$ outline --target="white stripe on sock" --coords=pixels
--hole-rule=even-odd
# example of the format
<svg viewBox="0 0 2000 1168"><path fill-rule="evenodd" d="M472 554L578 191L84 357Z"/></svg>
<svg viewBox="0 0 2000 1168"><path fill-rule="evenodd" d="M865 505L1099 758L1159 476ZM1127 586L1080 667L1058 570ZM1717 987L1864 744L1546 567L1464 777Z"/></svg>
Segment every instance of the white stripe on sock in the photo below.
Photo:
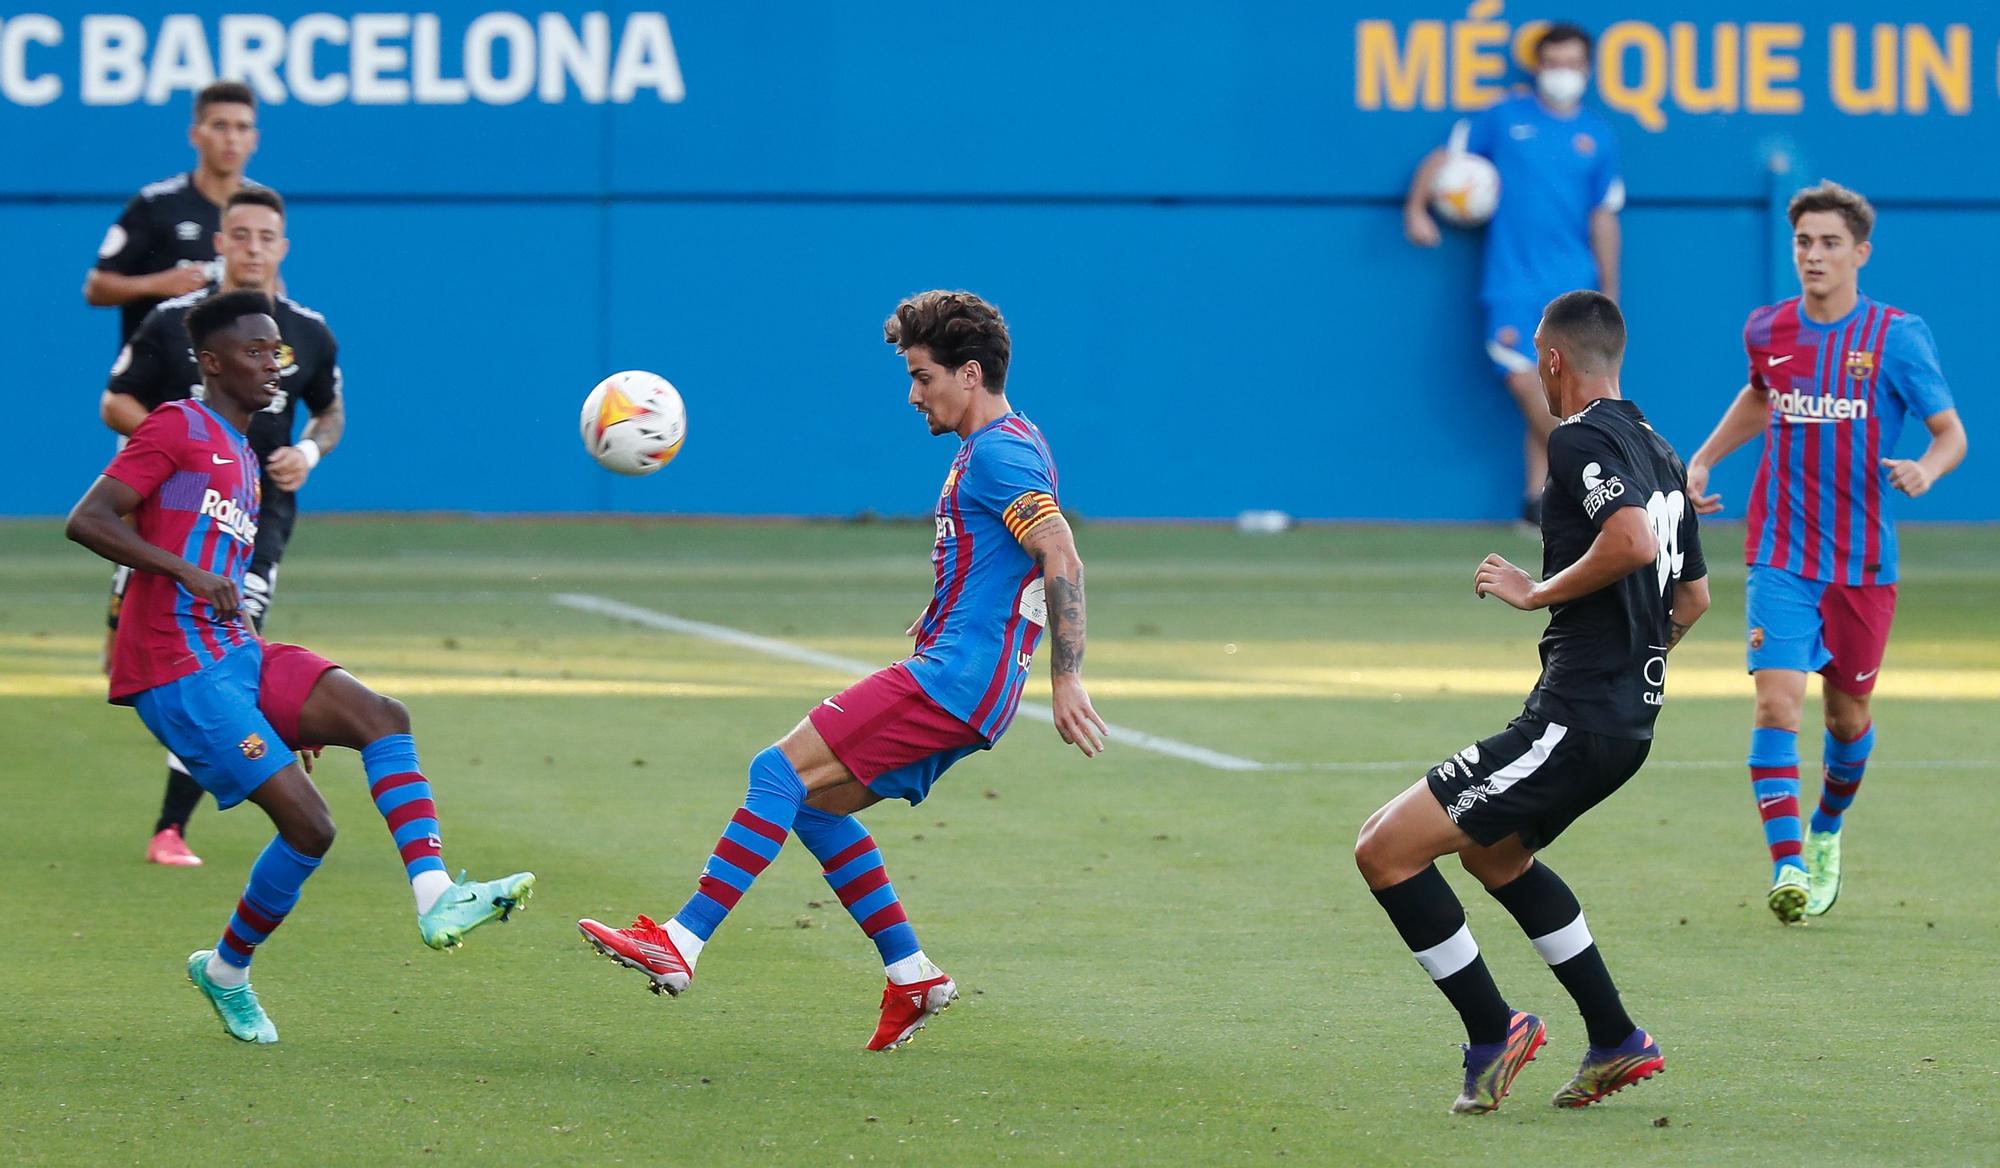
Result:
<svg viewBox="0 0 2000 1168"><path fill-rule="evenodd" d="M1550 966L1561 964L1573 958L1592 945L1594 941L1588 929L1584 915L1580 912L1572 922L1560 929L1532 940L1535 947Z"/></svg>
<svg viewBox="0 0 2000 1168"><path fill-rule="evenodd" d="M1460 971L1478 957L1479 949L1467 925L1462 924L1458 931L1446 940L1428 949L1414 953L1416 960L1434 980L1441 980Z"/></svg>

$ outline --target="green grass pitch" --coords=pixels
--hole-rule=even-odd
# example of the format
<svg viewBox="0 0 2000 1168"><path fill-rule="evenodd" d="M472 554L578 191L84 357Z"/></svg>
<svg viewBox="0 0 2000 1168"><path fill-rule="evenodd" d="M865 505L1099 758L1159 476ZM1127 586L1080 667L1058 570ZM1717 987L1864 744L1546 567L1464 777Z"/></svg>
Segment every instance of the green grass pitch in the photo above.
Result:
<svg viewBox="0 0 2000 1168"><path fill-rule="evenodd" d="M874 662L892 660L928 586L928 526L305 518L285 571L271 634L318 648L408 703L443 815L447 862L485 876L531 867L542 880L530 910L442 956L420 946L400 868L351 754L328 755L317 774L342 830L327 864L256 964L256 982L284 1040L265 1049L231 1042L181 975L186 953L212 944L270 828L255 809L198 812L190 834L207 867L169 872L140 862L160 789L161 753L130 712L105 705L94 673L107 569L45 522L0 523L0 952L0 1160L8 1163L707 1164L1980 1164L2000 1156L2000 965L1991 842L2000 819L2000 534L1990 527L1908 531L1903 605L1877 705L1881 745L1848 826L1847 888L1835 912L1805 928L1781 929L1761 905L1767 866L1742 764L1748 717L1736 527L1709 530L1718 603L1681 651L1649 768L1546 853L1579 893L1633 1015L1664 1043L1668 1073L1579 1114L1549 1107L1584 1045L1572 1006L1504 912L1446 865L1509 1001L1547 1016L1553 1039L1497 1115L1454 1119L1458 1026L1355 876L1349 850L1363 817L1436 759L1503 725L1531 682L1539 618L1471 597L1472 567L1490 549L1531 563L1533 544L1499 528L1330 527L1255 538L1220 529L1086 523L1093 696L1111 721L1272 765L1230 773L1117 744L1090 763L1024 718L997 750L956 767L922 808L884 805L866 815L927 950L958 978L965 997L903 1052L867 1055L881 970L800 847L790 846L716 937L690 994L669 1002L584 947L572 921L674 912L742 790L745 763L845 677L556 606L553 593L590 593Z"/></svg>

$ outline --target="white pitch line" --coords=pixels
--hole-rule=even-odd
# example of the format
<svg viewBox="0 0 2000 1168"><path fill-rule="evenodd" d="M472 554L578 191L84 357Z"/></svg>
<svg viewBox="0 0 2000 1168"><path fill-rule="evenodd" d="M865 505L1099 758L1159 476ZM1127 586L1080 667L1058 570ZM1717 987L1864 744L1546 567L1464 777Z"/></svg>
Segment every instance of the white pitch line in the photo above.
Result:
<svg viewBox="0 0 2000 1168"><path fill-rule="evenodd" d="M1331 772L1362 773L1407 771L1419 774L1436 765L1442 759L1425 760L1381 760L1359 761L1285 762L1261 764L1259 769L1270 772ZM1906 760L1877 758L1869 761L1869 769L1948 770L1991 770L2000 762L1985 759ZM1745 765L1742 758L1721 760L1660 760L1647 762L1641 770L1741 770Z"/></svg>
<svg viewBox="0 0 2000 1168"><path fill-rule="evenodd" d="M877 665L804 647L793 643L711 623L689 619L595 595L560 592L550 598L558 605L741 648L752 652L860 677L876 671ZM1109 738L1151 752L1219 770L1240 772L1266 770L1266 764L1112 723L1109 727ZM1053 725L1053 712L1045 705L1024 701L1019 704L1018 714Z"/></svg>

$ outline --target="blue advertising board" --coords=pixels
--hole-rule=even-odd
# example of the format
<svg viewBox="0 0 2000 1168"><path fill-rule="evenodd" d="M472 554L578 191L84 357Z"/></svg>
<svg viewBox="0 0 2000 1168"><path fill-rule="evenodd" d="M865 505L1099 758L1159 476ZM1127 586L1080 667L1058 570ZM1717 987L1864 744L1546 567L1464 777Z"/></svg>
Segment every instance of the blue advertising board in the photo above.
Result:
<svg viewBox="0 0 2000 1168"><path fill-rule="evenodd" d="M114 312L85 308L77 292L99 239L133 189L191 164L185 131L192 92L220 75L245 80L259 94L262 144L250 172L291 199L289 290L328 315L342 341L352 422L348 442L314 475L307 508L831 514L923 511L948 455L914 424L879 323L901 295L930 286L973 287L1002 305L1017 335L1012 396L1052 437L1070 506L1097 515L1217 516L1263 506L1315 517L1477 519L1513 513L1520 424L1480 351L1476 233L1455 233L1434 253L1402 242L1400 196L1416 160L1460 118L1505 95L1544 19L1566 13L1500 3L1142 3L890 6L781 0L733 5L550 4L528 11L458 3L393 13L320 4L0 7L0 209L15 269L0 298L27 421L4 438L15 475L0 514L58 513L109 451L95 403L116 348ZM1802 20L1795 5L1640 1L1587 24L1597 36L1594 98L1619 134L1627 188L1623 298L1634 331L1626 387L1682 450L1692 450L1742 382L1739 327L1749 308L1791 287L1773 197L1827 174L1871 194L1883 212L1865 288L1932 321L1977 451L1986 424L1980 272L1994 270L1994 144L2000 141L2000 14L1973 0L1917 0L1898 9L1830 0ZM672 377L690 403L691 440L673 469L637 483L613 479L582 458L574 411L598 376L632 366ZM2000 517L2000 472L1975 453L1964 471L1904 514L1937 518ZM1744 453L1718 479L1739 502L1750 467Z"/></svg>

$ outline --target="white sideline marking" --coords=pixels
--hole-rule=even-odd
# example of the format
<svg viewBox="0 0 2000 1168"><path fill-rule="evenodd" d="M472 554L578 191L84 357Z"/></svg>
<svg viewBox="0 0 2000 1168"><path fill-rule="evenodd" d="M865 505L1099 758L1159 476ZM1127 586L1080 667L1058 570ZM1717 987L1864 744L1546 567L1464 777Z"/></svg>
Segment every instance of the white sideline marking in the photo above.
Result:
<svg viewBox="0 0 2000 1168"><path fill-rule="evenodd" d="M856 676L872 674L879 666L725 626L685 618L589 594L559 593L551 597L553 602L564 607L629 621L649 627L726 644L765 655ZM1109 738L1150 752L1225 771L1257 771L1267 769L1266 764L1114 724L1109 726ZM1047 706L1023 700L1018 707L1018 714L1053 725L1053 713Z"/></svg>

